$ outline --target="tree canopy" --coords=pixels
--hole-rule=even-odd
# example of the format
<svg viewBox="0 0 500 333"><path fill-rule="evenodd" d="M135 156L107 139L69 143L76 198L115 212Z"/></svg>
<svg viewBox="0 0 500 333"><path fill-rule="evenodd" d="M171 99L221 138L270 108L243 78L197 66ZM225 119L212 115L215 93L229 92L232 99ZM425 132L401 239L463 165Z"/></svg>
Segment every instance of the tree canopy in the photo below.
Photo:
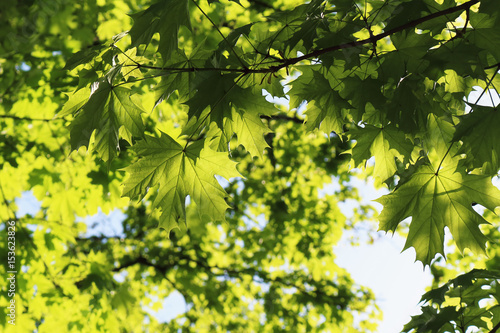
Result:
<svg viewBox="0 0 500 333"><path fill-rule="evenodd" d="M318 0L302 1L280 0L85 0L30 0L0 4L0 214L6 241L0 243L3 274L16 270L15 327L5 315L0 320L4 331L133 332L143 331L258 332L359 332L376 331L380 313L374 295L335 263L333 248L347 228L357 230L364 221L378 221L379 230L401 233L424 266L430 266L435 283L422 298L422 312L401 329L405 332L497 332L500 327L499 219L500 191L491 181L500 171L500 121L497 108L500 62L500 7L494 0ZM353 217L346 217L340 208L344 202L358 202L361 196L351 182L352 177L371 178L391 192L376 200L384 207L378 217L372 205L357 204ZM164 324L148 312L176 290L188 304L183 314ZM127 213L118 230L110 234L82 220L87 216L117 210ZM33 214L21 215L16 199L30 190L42 206ZM11 301L9 281L3 278L0 302L7 308ZM445 242L445 229L450 231L452 242ZM479 102L486 95L492 103ZM14 245L6 238L15 235Z"/></svg>

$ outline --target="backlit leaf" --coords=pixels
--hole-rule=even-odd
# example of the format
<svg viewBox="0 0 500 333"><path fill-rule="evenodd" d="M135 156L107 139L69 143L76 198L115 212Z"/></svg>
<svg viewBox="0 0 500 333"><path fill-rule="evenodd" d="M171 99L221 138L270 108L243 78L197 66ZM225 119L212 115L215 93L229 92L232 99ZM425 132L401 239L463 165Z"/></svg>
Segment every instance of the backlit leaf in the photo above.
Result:
<svg viewBox="0 0 500 333"><path fill-rule="evenodd" d="M102 80L95 84L97 86L91 95L88 101L77 115L71 127L71 141L72 149L77 149L83 146L88 146L91 136L95 133L94 149L104 161L111 161L116 155L119 148L118 142L120 135L131 144L133 136L141 137L144 133L144 127L141 116L142 110L137 101L132 101L130 89L123 87L114 87L109 84L107 80ZM75 107L71 107L70 111Z"/></svg>
<svg viewBox="0 0 500 333"><path fill-rule="evenodd" d="M223 176L227 179L240 176L235 167L235 163L229 160L226 153L213 151L201 141L189 145L185 148L163 132L160 138L148 137L133 148L141 158L135 163L125 169L130 175L124 186L123 195L135 199L142 199L150 187L159 185L159 190L153 203L153 207L160 207L162 211L160 219L160 226L168 231L179 226L180 222L186 220L185 201L188 195L197 205L200 215L206 215L212 220L225 221L225 210L229 207L225 201L226 193L216 180L215 175Z"/></svg>
<svg viewBox="0 0 500 333"><path fill-rule="evenodd" d="M472 205L475 201L492 211L500 205L500 191L491 184L491 178L487 176L471 175L450 168L437 171L430 165L423 165L413 175L409 181L398 188L392 193L375 200L385 206L378 218L380 222L380 230L389 231L395 231L399 224L408 217L412 217L405 248L414 247L416 251L418 260L428 265L437 253L443 254L444 228L448 227L458 247L462 252L466 247L475 253L484 253L486 238L480 230L479 225L487 223L481 215L474 211Z"/></svg>

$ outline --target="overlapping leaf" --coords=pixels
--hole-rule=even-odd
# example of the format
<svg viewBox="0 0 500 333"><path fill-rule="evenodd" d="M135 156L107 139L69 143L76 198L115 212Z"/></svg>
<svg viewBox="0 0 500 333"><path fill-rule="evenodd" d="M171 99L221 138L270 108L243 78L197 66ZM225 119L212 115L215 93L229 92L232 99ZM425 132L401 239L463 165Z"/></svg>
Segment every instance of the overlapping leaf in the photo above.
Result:
<svg viewBox="0 0 500 333"><path fill-rule="evenodd" d="M207 124L215 123L226 137L232 136L233 132L237 133L238 143L242 145L254 156L262 157L263 151L267 146L263 136L271 130L260 120L260 115L269 116L276 112L274 106L265 100L264 96L254 94L251 88L242 88L235 81L236 75L222 75L215 72L200 75L196 94L186 103L189 107L188 117L189 121L184 131L189 134L200 129Z"/></svg>
<svg viewBox="0 0 500 333"><path fill-rule="evenodd" d="M88 146L92 135L95 133L94 149L104 161L110 161L115 157L119 148L118 142L120 136L132 144L132 136L142 136L144 133L144 127L141 115L143 111L137 100L133 100L130 89L123 87L114 87L107 80L103 79L95 84L93 92L87 102L82 106L84 100L81 94L75 95L74 100L70 99L70 106L65 110L65 113L77 111L81 109L71 126L71 141L72 149L77 149L82 146Z"/></svg>
<svg viewBox="0 0 500 333"><path fill-rule="evenodd" d="M292 88L289 93L291 97L290 103L291 107L298 107L304 101L308 101L308 108L306 112L306 128L311 131L317 128L326 133L334 132L339 133L343 133L343 126L346 122L343 111L351 108L350 104L340 96L338 92L331 87L329 82L323 75L316 71L311 72L307 71L300 77L296 80L292 82Z"/></svg>
<svg viewBox="0 0 500 333"><path fill-rule="evenodd" d="M162 209L159 226L169 231L178 226L180 221L185 221L186 216L185 209L185 200L188 195L196 203L201 215L206 215L213 220L225 221L225 211L229 207L225 201L226 193L216 180L215 175L223 176L227 179L240 176L235 167L235 163L229 160L227 153L213 151L201 141L191 144L186 147L182 146L166 134L162 133L160 138L147 136L145 140L135 145L134 149L141 158L135 163L125 169L130 175L124 186L123 195L135 199L142 199L150 187L158 185L159 189L153 205Z"/></svg>
<svg viewBox="0 0 500 333"><path fill-rule="evenodd" d="M375 159L374 170L375 177L378 177L382 182L394 175L397 169L396 163L396 159L402 162L408 159L413 148L412 144L406 140L404 133L393 126L388 126L381 128L369 125L362 128L357 127L349 131L351 139L356 140L356 144L351 150L353 165L357 167L365 163L372 155Z"/></svg>
<svg viewBox="0 0 500 333"><path fill-rule="evenodd" d="M471 15L471 25L475 28L468 33L468 37L478 46L489 51L497 61L500 61L500 32L498 29L498 17L495 15L490 15L491 11L496 9L494 7L490 8L494 4L483 3L480 8L485 12L473 13Z"/></svg>
<svg viewBox="0 0 500 333"><path fill-rule="evenodd" d="M405 325L403 332L421 333L434 332L453 332L457 331L457 327L468 330L469 327L481 327L487 330L489 329L488 324L494 318L499 306L498 299L494 300L498 292L498 281L500 277L500 272L496 271L475 269L451 280L442 286L434 289L424 294L420 302L424 303L422 307L422 314L417 315L412 317L411 321ZM456 299L460 302L461 306L457 307L448 303L450 299ZM480 305L478 302L484 299L489 299L489 305ZM494 319L492 323L498 323Z"/></svg>
<svg viewBox="0 0 500 333"><path fill-rule="evenodd" d="M168 100L171 95L174 91L177 91L179 95L179 101L184 102L189 96L193 85L192 81L195 74L191 72L181 70L192 67L199 67L205 63L208 52L204 48L204 43L200 43L188 56L182 49L172 53L169 61L170 67L182 69L178 71L173 71L165 75L162 75L160 83L155 88L155 107L164 100Z"/></svg>
<svg viewBox="0 0 500 333"><path fill-rule="evenodd" d="M500 124L500 114L496 107L490 107L474 105L472 111L464 116L462 118L454 136L454 140L462 140L464 144L462 151L466 153L470 162L474 167L479 168L483 167L483 171L490 170L495 173L500 165L500 136L497 135Z"/></svg>
<svg viewBox="0 0 500 333"><path fill-rule="evenodd" d="M132 39L132 46L138 46L141 44L149 45L155 33L159 33L160 39L158 49L163 58L164 62L168 61L172 52L177 49L178 43L178 30L182 24L190 29L190 18L188 6L188 0L161 0L142 12L131 15L135 22L129 32Z"/></svg>

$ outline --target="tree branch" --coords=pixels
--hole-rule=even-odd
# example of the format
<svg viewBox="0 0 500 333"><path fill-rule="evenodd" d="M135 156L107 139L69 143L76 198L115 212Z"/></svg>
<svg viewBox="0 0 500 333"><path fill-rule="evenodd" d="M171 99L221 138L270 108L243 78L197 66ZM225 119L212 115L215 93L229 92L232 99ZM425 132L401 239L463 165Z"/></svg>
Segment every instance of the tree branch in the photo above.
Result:
<svg viewBox="0 0 500 333"><path fill-rule="evenodd" d="M2 114L4 115L0 115L0 118L8 118L16 120L31 121L39 121L48 122L58 120L62 120L65 118L51 118L53 119L39 118L21 117L12 115L8 115Z"/></svg>
<svg viewBox="0 0 500 333"><path fill-rule="evenodd" d="M304 60L314 59L321 55L342 49L352 48L368 44L374 45L377 41L396 33L416 26L427 21L459 11L467 10L472 6L480 2L480 0L472 0L460 5L436 12L407 23L401 26L397 27L376 35L372 35L368 38L362 40L345 43L313 51L298 57L286 59L276 65L263 68L248 68L244 66L241 68L219 68L215 67L211 68L203 68L189 67L185 68L169 67L163 67L140 65L141 68L152 69L174 72L185 72L212 71L241 73L245 75L255 73L259 73L263 74L268 73L273 73Z"/></svg>
<svg viewBox="0 0 500 333"><path fill-rule="evenodd" d="M427 21L459 11L466 10L481 0L472 0L458 6L449 8L423 17L407 23L401 26L379 34L371 36L363 40L346 43L314 51L299 57L289 59L282 65L275 66L282 68L307 59L316 58L320 55L342 49L351 48L367 44L373 44L380 40L393 34L416 26Z"/></svg>
<svg viewBox="0 0 500 333"><path fill-rule="evenodd" d="M281 120L290 121L298 124L302 124L304 123L304 119L301 119L296 117L292 117L285 115L277 115L269 116L261 115L260 117L261 119L272 120Z"/></svg>
<svg viewBox="0 0 500 333"><path fill-rule="evenodd" d="M492 330L489 331L489 333L496 333L500 328L500 322L496 324L492 329Z"/></svg>
<svg viewBox="0 0 500 333"><path fill-rule="evenodd" d="M289 288L294 288L304 295L315 298L326 298L329 302L333 299L341 302L340 307L346 307L349 295L327 295L321 287L332 286L336 289L339 288L330 281L323 281L325 285L321 285L316 281L309 279L303 281L299 284L292 283L291 281L281 277L271 278L267 272L257 270L250 268L244 268L240 270L236 270L228 267L220 267L216 265L209 265L205 262L189 256L181 254L176 254L177 262L170 264L164 265L152 263L145 256L140 256L113 269L112 272L117 272L134 265L138 264L154 268L165 275L167 271L178 265L184 266L178 262L185 260L205 269L215 276L228 276L241 279L241 274L251 276L253 280L256 276L261 282L271 284L276 283ZM315 288L312 290L306 290L305 284ZM214 272L214 270L223 272L221 273Z"/></svg>

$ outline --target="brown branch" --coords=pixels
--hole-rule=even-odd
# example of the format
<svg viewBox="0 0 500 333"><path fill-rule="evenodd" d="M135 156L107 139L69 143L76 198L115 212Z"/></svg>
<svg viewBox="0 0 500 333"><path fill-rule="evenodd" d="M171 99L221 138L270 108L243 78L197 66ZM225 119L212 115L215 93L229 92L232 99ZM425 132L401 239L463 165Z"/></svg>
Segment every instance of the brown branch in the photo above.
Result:
<svg viewBox="0 0 500 333"><path fill-rule="evenodd" d="M272 120L281 120L290 121L298 124L302 124L304 123L304 119L301 119L296 117L292 117L285 115L277 115L269 116L261 115L260 117L261 119Z"/></svg>
<svg viewBox="0 0 500 333"><path fill-rule="evenodd" d="M139 256L133 260L123 264L118 267L113 268L112 272L118 272L131 266L138 264L146 266L155 268L156 269L164 274L171 268L174 266L170 265L161 265L155 264L147 260L148 259L142 256Z"/></svg>
<svg viewBox="0 0 500 333"><path fill-rule="evenodd" d="M311 296L316 298L325 296L329 299L337 299L342 302L346 302L349 295L328 295L320 289L324 287L313 280L305 280L300 284L295 284L284 278L280 277L271 278L267 272L257 270L250 268L243 268L239 270L227 267L222 267L215 265L212 266L205 262L189 256L181 254L176 254L178 260L176 263L164 265L153 263L143 256L140 256L112 270L113 272L117 272L134 265L138 264L154 268L165 275L167 271L179 264L183 260L193 263L209 272L215 276L227 276L240 279L242 274L252 277L252 279L257 278L265 283L276 283L289 288L295 288L301 293L307 296ZM310 291L306 289L305 285L315 286L314 289ZM325 287L333 283L330 281L325 281ZM220 273L214 272L214 270L222 272ZM340 306L346 306L346 304L340 304Z"/></svg>
<svg viewBox="0 0 500 333"><path fill-rule="evenodd" d="M460 11L467 10L472 6L480 2L480 0L472 0L458 6L449 8L444 10L433 13L384 32L376 35L372 35L368 38L361 40L336 45L322 49L316 50L298 57L283 60L280 64L263 68L219 68L215 67L211 68L198 68L194 67L182 68L174 68L140 65L141 68L152 69L175 72L187 72L208 71L231 72L241 73L245 75L255 73L273 73L304 60L314 59L321 55L342 49L352 48L368 44L374 45L377 41L396 33L411 28L415 27L420 24L436 18Z"/></svg>
<svg viewBox="0 0 500 333"><path fill-rule="evenodd" d="M31 121L39 121L48 122L58 120L64 120L64 118L51 118L53 119L39 118L21 117L12 115L8 115L2 114L4 115L0 115L0 118L7 118L16 120Z"/></svg>
<svg viewBox="0 0 500 333"><path fill-rule="evenodd" d="M278 67L283 67L294 64L298 62L312 58L316 58L321 55L341 49L350 48L367 44L373 44L380 40L393 34L409 28L415 27L420 24L436 18L450 14L455 12L469 9L472 6L481 0L472 0L458 6L449 8L423 17L407 23L401 26L379 34L375 35L363 40L346 43L314 51L299 57L290 59L283 65L275 66Z"/></svg>
<svg viewBox="0 0 500 333"><path fill-rule="evenodd" d="M496 63L496 64L483 68L486 70L486 69L490 69L495 68L500 69L500 63Z"/></svg>

